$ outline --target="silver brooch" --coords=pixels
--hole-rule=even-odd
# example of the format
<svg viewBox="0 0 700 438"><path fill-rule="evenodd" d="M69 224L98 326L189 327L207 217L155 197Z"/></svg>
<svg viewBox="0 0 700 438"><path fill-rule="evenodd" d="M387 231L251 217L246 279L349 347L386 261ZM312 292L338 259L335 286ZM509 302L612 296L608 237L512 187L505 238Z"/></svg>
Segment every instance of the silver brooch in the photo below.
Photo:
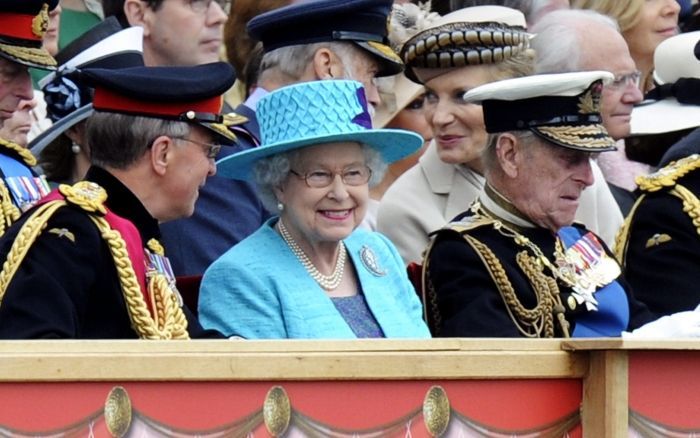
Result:
<svg viewBox="0 0 700 438"><path fill-rule="evenodd" d="M360 251L360 258L364 267L374 275L380 277L386 275L386 271L381 268L378 263L377 258L373 250L367 246L363 246Z"/></svg>

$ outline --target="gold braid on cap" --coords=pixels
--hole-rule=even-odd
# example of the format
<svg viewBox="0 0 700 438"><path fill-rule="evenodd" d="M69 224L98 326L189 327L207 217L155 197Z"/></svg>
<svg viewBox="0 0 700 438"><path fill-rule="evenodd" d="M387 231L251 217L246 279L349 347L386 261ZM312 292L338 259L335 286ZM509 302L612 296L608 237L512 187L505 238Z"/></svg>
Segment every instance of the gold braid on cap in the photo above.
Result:
<svg viewBox="0 0 700 438"><path fill-rule="evenodd" d="M23 225L15 239L0 272L0 304L11 281L31 247L46 226L52 215L60 208L70 204L78 206L86 212L107 244L114 261L129 317L133 328L141 339L189 339L187 328L187 321L175 295L162 275L153 277L148 285L155 316L151 316L139 284L126 248L126 244L118 231L113 230L103 215L105 210L102 204L106 198L106 192L94 183L80 182L72 186L66 185L59 186L59 190L67 200L57 200L44 203L36 209Z"/></svg>
<svg viewBox="0 0 700 438"><path fill-rule="evenodd" d="M400 55L405 64L410 67L427 68L445 68L498 63L505 61L525 50L529 47L529 35L522 26L511 26L495 22L465 23L450 23L423 31L414 36L403 45Z"/></svg>
<svg viewBox="0 0 700 438"><path fill-rule="evenodd" d="M57 65L56 61L47 52L43 54L42 49L16 46L8 44L0 43L0 51L5 53L20 61L28 61L40 65L52 67Z"/></svg>
<svg viewBox="0 0 700 438"><path fill-rule="evenodd" d="M570 125L548 126L538 126L534 128L539 134L556 143L562 142L568 145L575 145L583 149L593 149L608 148L615 145L611 142L611 138L606 134L601 124L594 125Z"/></svg>

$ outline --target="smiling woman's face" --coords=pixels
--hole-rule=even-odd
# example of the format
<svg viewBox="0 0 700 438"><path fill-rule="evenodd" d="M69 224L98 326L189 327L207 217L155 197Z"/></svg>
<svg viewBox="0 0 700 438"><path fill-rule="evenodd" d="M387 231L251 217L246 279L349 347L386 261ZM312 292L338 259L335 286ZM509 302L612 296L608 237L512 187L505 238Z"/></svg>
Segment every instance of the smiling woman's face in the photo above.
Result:
<svg viewBox="0 0 700 438"><path fill-rule="evenodd" d="M433 78L425 83L426 93L426 118L431 126L438 153L441 160L447 163L458 164L465 164L476 170L481 170L480 156L487 140L487 134L485 129L482 109L480 105L464 102L462 97L466 91L492 81L491 66L471 66L452 70Z"/></svg>
<svg viewBox="0 0 700 438"><path fill-rule="evenodd" d="M313 247L320 244L337 242L347 237L364 220L369 194L368 183L355 186L344 183L338 174L366 166L365 155L359 143L341 142L304 147L291 161L291 173L275 191L278 201L284 205L281 216L286 227L299 245ZM334 172L332 183L326 187L309 187L303 177L315 172Z"/></svg>
<svg viewBox="0 0 700 438"><path fill-rule="evenodd" d="M640 13L640 17L636 24L624 32L623 35L628 45L633 58L639 63L639 58L644 58L653 59L654 50L661 42L670 37L677 34L677 30L680 7L676 0L645 0Z"/></svg>

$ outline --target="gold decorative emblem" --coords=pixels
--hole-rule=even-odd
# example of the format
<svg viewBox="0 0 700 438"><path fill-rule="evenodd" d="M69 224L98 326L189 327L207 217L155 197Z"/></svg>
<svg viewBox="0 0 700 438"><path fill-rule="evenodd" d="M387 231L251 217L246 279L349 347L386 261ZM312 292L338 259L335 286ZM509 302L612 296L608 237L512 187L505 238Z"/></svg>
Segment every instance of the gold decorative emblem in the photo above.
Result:
<svg viewBox="0 0 700 438"><path fill-rule="evenodd" d="M588 88L584 94L580 96L578 105L579 113L583 114L600 113L600 98L602 90L602 85L601 81L596 81Z"/></svg>
<svg viewBox="0 0 700 438"><path fill-rule="evenodd" d="M107 213L104 204L107 198L107 194L105 190L96 183L88 181L81 181L71 186L64 184L59 185L59 191L66 199L70 203L76 205L89 212L95 212L103 215Z"/></svg>
<svg viewBox="0 0 700 438"><path fill-rule="evenodd" d="M449 400L443 388L439 386L432 386L426 394L423 404L423 410L424 422L427 429L431 436L438 437L445 433L450 420L450 405Z"/></svg>
<svg viewBox="0 0 700 438"><path fill-rule="evenodd" d="M128 431L131 423L132 415L131 403L128 394L124 388L120 386L115 386L110 392L105 403L104 412L105 422L108 430L113 437L119 438L125 435Z"/></svg>
<svg viewBox="0 0 700 438"><path fill-rule="evenodd" d="M661 234L657 233L647 240L645 247L647 249L670 241L673 239L667 234L663 233Z"/></svg>
<svg viewBox="0 0 700 438"><path fill-rule="evenodd" d="M263 417L265 425L268 431L272 436L277 437L283 435L289 426L291 415L291 406L290 401L284 389L280 386L275 386L270 389L267 394L264 402L263 411Z"/></svg>
<svg viewBox="0 0 700 438"><path fill-rule="evenodd" d="M41 40L48 29L49 19L48 8L48 4L44 3L41 10L33 19L32 22L32 33Z"/></svg>

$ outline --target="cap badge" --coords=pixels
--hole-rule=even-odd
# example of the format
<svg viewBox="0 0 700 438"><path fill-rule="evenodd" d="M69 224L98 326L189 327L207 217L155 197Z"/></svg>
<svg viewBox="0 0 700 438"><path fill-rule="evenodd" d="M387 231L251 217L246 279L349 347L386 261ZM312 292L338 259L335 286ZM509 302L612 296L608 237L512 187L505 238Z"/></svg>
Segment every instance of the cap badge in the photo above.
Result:
<svg viewBox="0 0 700 438"><path fill-rule="evenodd" d="M37 37L41 39L44 35L48 29L49 19L48 8L48 4L44 3L40 12L33 18L32 23L32 33Z"/></svg>
<svg viewBox="0 0 700 438"><path fill-rule="evenodd" d="M600 98L603 86L600 80L593 83L579 99L578 108L580 114L600 113Z"/></svg>
<svg viewBox="0 0 700 438"><path fill-rule="evenodd" d="M360 251L360 258L362 263L367 270L377 277L381 277L386 275L386 271L379 266L376 255L372 249L367 246L363 246Z"/></svg>

